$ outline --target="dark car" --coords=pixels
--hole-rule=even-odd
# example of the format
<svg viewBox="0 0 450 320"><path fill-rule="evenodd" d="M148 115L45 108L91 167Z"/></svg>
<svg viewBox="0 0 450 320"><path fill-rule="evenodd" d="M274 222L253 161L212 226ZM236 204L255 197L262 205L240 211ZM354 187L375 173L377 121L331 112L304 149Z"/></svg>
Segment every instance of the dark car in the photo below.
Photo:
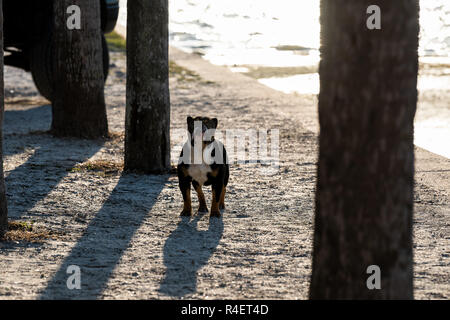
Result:
<svg viewBox="0 0 450 320"><path fill-rule="evenodd" d="M51 101L52 83L51 84L52 56L53 12L53 2L58 0L3 0L4 32L4 48L5 52L4 63L8 65L31 71L34 82L40 93L45 97ZM114 28L118 17L119 9L119 0L96 0L101 2L101 20L103 55L103 65L105 81L107 76L109 67L109 53L104 34L111 32Z"/></svg>

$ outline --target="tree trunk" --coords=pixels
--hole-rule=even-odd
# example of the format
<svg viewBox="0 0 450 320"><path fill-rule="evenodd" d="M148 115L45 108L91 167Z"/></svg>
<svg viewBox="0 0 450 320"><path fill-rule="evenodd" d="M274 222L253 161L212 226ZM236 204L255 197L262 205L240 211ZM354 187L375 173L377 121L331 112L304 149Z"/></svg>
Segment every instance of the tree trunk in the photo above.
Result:
<svg viewBox="0 0 450 320"><path fill-rule="evenodd" d="M2 146L3 138L2 131L3 133L3 125L4 103L4 74L3 51L3 21L2 0L0 0L0 236L6 231L8 227L7 218L7 208L5 186L4 180L3 161L3 150Z"/></svg>
<svg viewBox="0 0 450 320"><path fill-rule="evenodd" d="M159 173L170 169L170 104L168 76L168 0L134 0L128 1L127 18L127 79L125 153L125 169L142 171L148 173Z"/></svg>
<svg viewBox="0 0 450 320"><path fill-rule="evenodd" d="M320 138L316 199L315 228L310 299L413 299L412 225L414 168L413 123L417 102L418 42L418 16L419 6L417 0L380 0L376 2L381 9L381 30L370 30L366 27L367 9L374 2L369 0L321 0L321 49L319 110ZM379 266L381 273L381 289L369 290L366 281L373 274L366 271L371 264Z"/></svg>
<svg viewBox="0 0 450 320"><path fill-rule="evenodd" d="M100 2L88 0L61 0L53 2L55 22L53 47L54 51L54 85L52 110L53 114L52 133L57 136L69 136L85 138L96 138L107 135L108 131L104 92L104 84L102 46L100 18ZM81 16L81 29L68 29L67 20L74 15L67 12L67 8L72 5L76 5L80 8Z"/></svg>

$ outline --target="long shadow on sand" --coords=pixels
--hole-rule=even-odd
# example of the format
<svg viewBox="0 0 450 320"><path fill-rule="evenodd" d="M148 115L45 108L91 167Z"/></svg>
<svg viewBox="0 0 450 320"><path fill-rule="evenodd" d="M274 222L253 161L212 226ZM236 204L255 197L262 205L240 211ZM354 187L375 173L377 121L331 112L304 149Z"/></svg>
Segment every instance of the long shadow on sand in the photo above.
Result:
<svg viewBox="0 0 450 320"><path fill-rule="evenodd" d="M127 174L123 174L109 197L91 221L82 235L40 295L40 299L95 299L100 297L113 271L126 249L128 249L133 236L149 213L162 189L168 180L168 175L155 176ZM67 274L68 268L71 264L80 267L81 279L81 290L67 288L67 280L71 274Z"/></svg>
<svg viewBox="0 0 450 320"><path fill-rule="evenodd" d="M9 216L14 219L18 219L25 215L41 200L49 194L76 164L84 161L96 153L103 145L104 141L100 140L65 139L55 138L45 132L50 127L51 115L51 106L47 105L21 110L9 110L5 111L4 130L4 155L9 156L21 153L27 148L34 151L24 163L16 167L11 172L5 172L6 178L6 186Z"/></svg>
<svg viewBox="0 0 450 320"><path fill-rule="evenodd" d="M209 226L207 230L198 230L198 223L203 215L198 214L191 219L184 216L178 224L176 229L172 232L166 241L164 247L164 263L166 267L166 271L165 276L159 288L159 292L168 296L180 297L197 292L197 273L199 269L207 263L217 247L222 237L224 228L222 218L211 218L209 222Z"/></svg>

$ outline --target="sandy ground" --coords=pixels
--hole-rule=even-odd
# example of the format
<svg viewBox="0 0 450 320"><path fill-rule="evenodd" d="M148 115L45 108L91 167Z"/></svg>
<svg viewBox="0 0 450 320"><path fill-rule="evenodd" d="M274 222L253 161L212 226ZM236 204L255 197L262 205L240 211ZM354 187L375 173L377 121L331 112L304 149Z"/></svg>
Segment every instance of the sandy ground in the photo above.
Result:
<svg viewBox="0 0 450 320"><path fill-rule="evenodd" d="M37 94L29 74L7 67L5 72L6 106L4 129L5 171L10 219L32 223L34 229L51 232L54 237L37 243L14 241L0 243L0 298L7 299L80 299L180 299L307 299L311 267L311 247L317 144L316 97L287 95L268 89L254 80L208 63L194 55L188 55L173 49L170 58L178 64L196 72L199 76L174 75L171 79L171 124L173 131L185 127L186 115L206 115L219 117L219 128L280 129L280 171L267 174L261 164L232 164L226 202L227 208L222 219L209 220L208 215L195 215L191 219L178 217L182 207L182 198L174 175L149 176L123 173L119 170L95 171L79 164L101 160L118 168L122 162L125 98L125 59L122 53L112 53L110 76L107 81L106 92L110 131L115 133L112 139L93 141L70 139L56 139L44 133L50 126L51 110L47 102ZM415 299L448 299L450 295L449 173L450 161L417 148L417 163L414 234L415 258ZM69 290L66 285L70 264L81 267L81 290ZM173 137L174 155L181 141L179 137ZM193 192L194 212L198 206ZM210 204L210 190L205 193Z"/></svg>

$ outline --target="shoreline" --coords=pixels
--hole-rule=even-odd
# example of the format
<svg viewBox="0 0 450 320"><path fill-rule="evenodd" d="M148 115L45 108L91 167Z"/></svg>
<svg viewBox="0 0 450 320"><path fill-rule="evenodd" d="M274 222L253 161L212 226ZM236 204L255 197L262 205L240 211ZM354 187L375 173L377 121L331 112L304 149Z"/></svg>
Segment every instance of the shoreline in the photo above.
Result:
<svg viewBox="0 0 450 320"><path fill-rule="evenodd" d="M415 136L414 141L415 145L450 160L450 145L446 142L450 137L450 106L445 105L445 100L450 101L450 62L450 58L438 57L419 57L419 64L418 86L419 98L415 121ZM252 65L240 65L236 66L216 65L207 61L216 66L226 68L234 73L238 73L256 80L267 87L290 95L317 95L320 89L319 84L318 65L291 67L275 67ZM118 23L115 31L126 39L126 28ZM198 55L171 46L172 50L178 50L186 54Z"/></svg>

